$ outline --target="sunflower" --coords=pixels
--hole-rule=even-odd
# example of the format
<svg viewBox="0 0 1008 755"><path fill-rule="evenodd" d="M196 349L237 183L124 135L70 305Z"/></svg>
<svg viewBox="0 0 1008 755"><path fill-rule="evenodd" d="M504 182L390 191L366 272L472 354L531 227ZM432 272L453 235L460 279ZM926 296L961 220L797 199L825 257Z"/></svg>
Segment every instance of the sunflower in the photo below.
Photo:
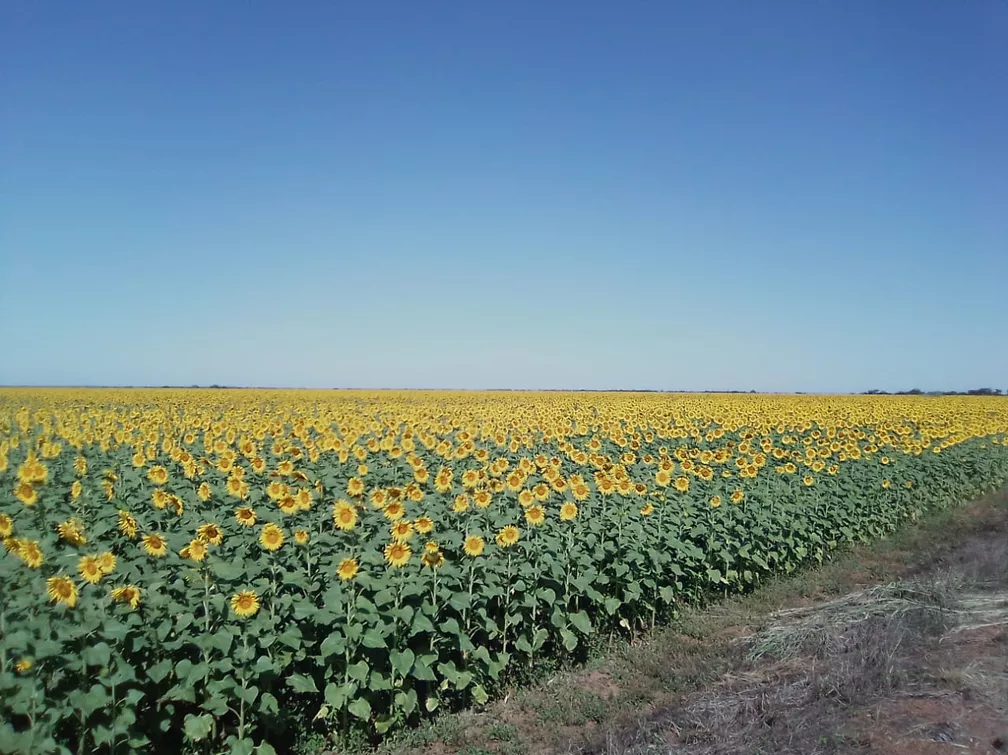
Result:
<svg viewBox="0 0 1008 755"><path fill-rule="evenodd" d="M492 501L492 494L487 490L478 490L473 495L472 499L474 504L477 508L484 509L489 508Z"/></svg>
<svg viewBox="0 0 1008 755"><path fill-rule="evenodd" d="M468 510L470 503L470 499L468 495L462 492L455 497L453 507L453 512L458 513L463 513Z"/></svg>
<svg viewBox="0 0 1008 755"><path fill-rule="evenodd" d="M104 576L111 573L116 569L117 559L115 555L109 551L107 551L100 554L97 558L99 568Z"/></svg>
<svg viewBox="0 0 1008 755"><path fill-rule="evenodd" d="M803 477L802 481L805 486L811 486L815 484L815 478L811 475L807 475Z"/></svg>
<svg viewBox="0 0 1008 755"><path fill-rule="evenodd" d="M244 499L248 493L249 487L247 483L240 477L232 475L228 477L225 486L226 492L233 497Z"/></svg>
<svg viewBox="0 0 1008 755"><path fill-rule="evenodd" d="M533 505L526 509L525 514L526 521L533 526L540 526L545 520L545 510L540 505Z"/></svg>
<svg viewBox="0 0 1008 755"><path fill-rule="evenodd" d="M675 479L674 484L675 489L680 492L684 492L688 491L689 487L689 481L688 477L684 476L680 476Z"/></svg>
<svg viewBox="0 0 1008 755"><path fill-rule="evenodd" d="M79 480L75 480L72 484L70 494L72 500L77 500L80 496L82 492L82 485Z"/></svg>
<svg viewBox="0 0 1008 755"><path fill-rule="evenodd" d="M340 563L337 570L337 574L341 580L346 581L353 579L359 571L359 566L357 560L354 558L343 558Z"/></svg>
<svg viewBox="0 0 1008 755"><path fill-rule="evenodd" d="M246 527L250 527L254 526L257 520L256 512L251 507L243 506L236 509L234 513L235 520L241 525Z"/></svg>
<svg viewBox="0 0 1008 755"><path fill-rule="evenodd" d="M103 575L98 559L92 556L82 556L78 562L77 571L85 581L91 584L95 584L100 581Z"/></svg>
<svg viewBox="0 0 1008 755"><path fill-rule="evenodd" d="M573 502L567 501L562 504L560 511L560 521L572 521L578 516L578 508Z"/></svg>
<svg viewBox="0 0 1008 755"><path fill-rule="evenodd" d="M479 482L479 471L474 469L469 469L462 473L462 484L465 489L474 489Z"/></svg>
<svg viewBox="0 0 1008 755"><path fill-rule="evenodd" d="M34 506L38 499L37 491L31 484L26 482L21 482L15 487L14 492L15 496L26 506Z"/></svg>
<svg viewBox="0 0 1008 755"><path fill-rule="evenodd" d="M671 481L671 475L668 470L663 469L659 469L655 476L655 480L656 484L662 487L665 487L669 485Z"/></svg>
<svg viewBox="0 0 1008 755"><path fill-rule="evenodd" d="M13 531L13 519L8 515L4 514L0 514L0 538L5 538L10 536Z"/></svg>
<svg viewBox="0 0 1008 755"><path fill-rule="evenodd" d="M888 489L891 485L891 481L885 478L882 482L882 486L884 489Z"/></svg>
<svg viewBox="0 0 1008 755"><path fill-rule="evenodd" d="M256 474L263 474L266 470L266 462L262 457L256 456L251 459L251 466L253 470Z"/></svg>
<svg viewBox="0 0 1008 755"><path fill-rule="evenodd" d="M189 542L189 544L183 547L180 552L181 557L198 563L203 561L208 551L208 546L206 542L198 537L196 537Z"/></svg>
<svg viewBox="0 0 1008 755"><path fill-rule="evenodd" d="M578 501L584 501L590 496L590 489L586 483L582 481L577 481L579 482L572 483L570 487L572 496Z"/></svg>
<svg viewBox="0 0 1008 755"><path fill-rule="evenodd" d="M33 540L25 539L17 540L18 546L15 554L30 568L39 568L44 561L44 555L38 542Z"/></svg>
<svg viewBox="0 0 1008 755"><path fill-rule="evenodd" d="M495 537L495 541L500 548L507 548L513 546L518 542L520 535L520 530L515 525L508 525L499 531Z"/></svg>
<svg viewBox="0 0 1008 755"><path fill-rule="evenodd" d="M274 480L269 483L266 490L267 495L271 500L278 501L288 494L288 487L280 481Z"/></svg>
<svg viewBox="0 0 1008 755"><path fill-rule="evenodd" d="M645 506L640 509L640 514L645 517L649 516L654 512L654 508L653 504L649 502Z"/></svg>
<svg viewBox="0 0 1008 755"><path fill-rule="evenodd" d="M289 476L293 474L294 470L294 466L292 460L284 460L277 465L276 474L283 476Z"/></svg>
<svg viewBox="0 0 1008 755"><path fill-rule="evenodd" d="M351 477L347 483L347 494L351 497L361 497L364 493L364 484L362 480L357 477Z"/></svg>
<svg viewBox="0 0 1008 755"><path fill-rule="evenodd" d="M164 557L167 552L167 543L161 535L154 533L143 536L142 543L144 550L150 555L156 557Z"/></svg>
<svg viewBox="0 0 1008 755"><path fill-rule="evenodd" d="M140 588L134 585L128 585L112 589L111 594L112 599L117 602L128 604L131 609L136 609L140 603L141 593Z"/></svg>
<svg viewBox="0 0 1008 755"><path fill-rule="evenodd" d="M15 671L21 674L27 673L33 667L34 663L31 658L24 657L15 662L14 667Z"/></svg>
<svg viewBox="0 0 1008 755"><path fill-rule="evenodd" d="M356 525L358 517L355 507L345 500L341 500L334 504L332 515L334 524L340 529L346 531L352 530Z"/></svg>
<svg viewBox="0 0 1008 755"><path fill-rule="evenodd" d="M82 525L77 519L70 519L59 524L57 528L60 538L68 542L70 545L77 546L83 545L87 543L87 539L84 535L81 529Z"/></svg>
<svg viewBox="0 0 1008 755"><path fill-rule="evenodd" d="M87 468L87 463L86 459L82 456L76 456L74 463L74 468L75 472L78 476L82 476L86 474Z"/></svg>
<svg viewBox="0 0 1008 755"><path fill-rule="evenodd" d="M414 527L408 520L400 520L391 526L390 533L393 541L403 543L408 542L412 537L414 533Z"/></svg>
<svg viewBox="0 0 1008 755"><path fill-rule="evenodd" d="M484 552L485 542L483 538L478 536L468 536L464 542L463 549L466 555L474 558L479 556Z"/></svg>
<svg viewBox="0 0 1008 755"><path fill-rule="evenodd" d="M444 555L437 549L425 552L422 558L423 564L433 569L440 568L445 562Z"/></svg>
<svg viewBox="0 0 1008 755"><path fill-rule="evenodd" d="M600 493L604 495L611 495L616 489L616 484L614 480L607 476L602 476L597 479L596 482L597 487Z"/></svg>
<svg viewBox="0 0 1008 755"><path fill-rule="evenodd" d="M736 504L740 503L744 498L744 492L740 490L736 490L731 494L730 499L731 503Z"/></svg>
<svg viewBox="0 0 1008 755"><path fill-rule="evenodd" d="M165 509L169 501L169 495L165 490L158 488L152 492L152 503L156 509L161 510Z"/></svg>
<svg viewBox="0 0 1008 755"><path fill-rule="evenodd" d="M284 534L282 529L274 523L268 523L263 526L260 534L259 541L262 548L269 551L276 551L281 547L284 541Z"/></svg>
<svg viewBox="0 0 1008 755"><path fill-rule="evenodd" d="M202 482L198 488L197 494L200 499L205 502L210 498L212 493L209 484L206 482Z"/></svg>
<svg viewBox="0 0 1008 755"><path fill-rule="evenodd" d="M180 497L170 493L167 498L167 502L177 516L181 516L184 510L184 503Z"/></svg>
<svg viewBox="0 0 1008 755"><path fill-rule="evenodd" d="M430 476L429 470L426 468L421 466L414 469L413 476L415 481L419 484L424 484L429 480Z"/></svg>
<svg viewBox="0 0 1008 755"><path fill-rule="evenodd" d="M370 496L370 501L372 506L377 509L383 508L387 501L387 494L385 490L380 488L372 489Z"/></svg>
<svg viewBox="0 0 1008 755"><path fill-rule="evenodd" d="M207 523L197 528L197 537L210 545L221 545L223 538L223 533L220 527L214 523Z"/></svg>
<svg viewBox="0 0 1008 755"><path fill-rule="evenodd" d="M717 508L721 506L722 500L720 495L715 495L710 499L709 504L712 508Z"/></svg>
<svg viewBox="0 0 1008 755"><path fill-rule="evenodd" d="M416 531L421 534L429 534L434 529L434 523L428 516L421 516L413 522L413 526Z"/></svg>
<svg viewBox="0 0 1008 755"><path fill-rule="evenodd" d="M293 515L299 511L299 507L296 499L293 495L288 495L280 500L278 503L278 507L281 512L286 515Z"/></svg>
<svg viewBox="0 0 1008 755"><path fill-rule="evenodd" d="M523 508L527 508L533 504L535 500L534 492L528 489L522 489L518 496L518 502Z"/></svg>
<svg viewBox="0 0 1008 755"><path fill-rule="evenodd" d="M408 562L412 552L409 546L403 543L393 542L384 547L384 556L389 565L396 568L404 566Z"/></svg>
<svg viewBox="0 0 1008 755"><path fill-rule="evenodd" d="M453 474L451 469L447 467L441 467L435 478L434 484L437 492L442 493L448 493L452 486Z"/></svg>
<svg viewBox="0 0 1008 755"><path fill-rule="evenodd" d="M384 506L383 511L384 516L391 521L396 521L401 518L402 518L405 513L405 508L403 504L397 500L393 500Z"/></svg>
<svg viewBox="0 0 1008 755"><path fill-rule="evenodd" d="M260 607L260 603L257 593L251 590L245 590L234 594L231 598L230 605L233 613L240 618L248 618L256 614Z"/></svg>
<svg viewBox="0 0 1008 755"><path fill-rule="evenodd" d="M294 530L293 536L296 543L303 546L309 542L309 534L307 530L302 529Z"/></svg>
<svg viewBox="0 0 1008 755"><path fill-rule="evenodd" d="M299 510L306 511L310 509L312 505L312 491L308 488L299 488L295 496L295 501Z"/></svg>
<svg viewBox="0 0 1008 755"><path fill-rule="evenodd" d="M77 588L71 579L63 575L47 578L47 593L51 601L64 604L71 608L76 605L78 594Z"/></svg>
<svg viewBox="0 0 1008 755"><path fill-rule="evenodd" d="M536 501L543 502L549 498L551 492L551 488L547 484L540 482L533 487L532 492Z"/></svg>

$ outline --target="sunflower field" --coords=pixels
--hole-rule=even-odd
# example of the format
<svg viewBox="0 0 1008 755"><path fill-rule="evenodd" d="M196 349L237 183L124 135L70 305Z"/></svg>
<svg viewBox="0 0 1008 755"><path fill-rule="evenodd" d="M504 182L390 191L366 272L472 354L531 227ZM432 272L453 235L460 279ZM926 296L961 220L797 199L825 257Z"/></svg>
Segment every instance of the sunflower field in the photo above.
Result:
<svg viewBox="0 0 1008 755"><path fill-rule="evenodd" d="M1008 399L979 397L797 396L536 393L4 389L0 402L0 753L133 752L271 753L288 745L299 731L344 732L354 728L375 737L441 710L486 702L495 690L542 661L582 657L597 637L638 631L675 616L678 606L750 588L769 576L820 563L836 548L885 536L929 511L959 504L999 487L1008 479Z"/></svg>

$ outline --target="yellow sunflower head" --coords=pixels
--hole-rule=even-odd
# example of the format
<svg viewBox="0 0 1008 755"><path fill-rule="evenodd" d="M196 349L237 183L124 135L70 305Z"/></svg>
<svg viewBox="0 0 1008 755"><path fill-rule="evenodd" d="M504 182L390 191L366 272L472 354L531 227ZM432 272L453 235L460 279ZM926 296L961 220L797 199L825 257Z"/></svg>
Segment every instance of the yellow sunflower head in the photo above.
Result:
<svg viewBox="0 0 1008 755"><path fill-rule="evenodd" d="M515 525L507 525L499 531L495 537L495 541L500 548L508 548L514 545L518 542L520 535L520 530Z"/></svg>
<svg viewBox="0 0 1008 755"><path fill-rule="evenodd" d="M73 608L76 604L78 596L77 588L73 581L64 575L47 578L47 593L51 601Z"/></svg>
<svg viewBox="0 0 1008 755"><path fill-rule="evenodd" d="M466 555L474 558L480 556L484 552L485 542L482 537L472 535L467 537L464 542L463 549Z"/></svg>
<svg viewBox="0 0 1008 755"><path fill-rule="evenodd" d="M355 558L343 558L338 566L337 573L340 579L344 581L349 581L355 577L359 570L359 564Z"/></svg>
<svg viewBox="0 0 1008 755"><path fill-rule="evenodd" d="M233 594L230 602L231 608L233 613L240 618L248 618L255 615L258 611L260 607L260 603L257 593L251 590L245 590L237 593Z"/></svg>
<svg viewBox="0 0 1008 755"><path fill-rule="evenodd" d="M409 546L404 543L396 542L392 542L385 547L384 552L385 559L390 566L397 568L404 566L409 560L412 552Z"/></svg>
<svg viewBox="0 0 1008 755"><path fill-rule="evenodd" d="M334 524L341 530L346 531L352 530L356 525L358 517L357 512L355 507L345 500L340 500L334 506L332 516Z"/></svg>
<svg viewBox="0 0 1008 755"><path fill-rule="evenodd" d="M284 534L282 529L274 523L266 523L263 527L260 533L259 542L262 548L268 551L276 551L281 547L284 541Z"/></svg>

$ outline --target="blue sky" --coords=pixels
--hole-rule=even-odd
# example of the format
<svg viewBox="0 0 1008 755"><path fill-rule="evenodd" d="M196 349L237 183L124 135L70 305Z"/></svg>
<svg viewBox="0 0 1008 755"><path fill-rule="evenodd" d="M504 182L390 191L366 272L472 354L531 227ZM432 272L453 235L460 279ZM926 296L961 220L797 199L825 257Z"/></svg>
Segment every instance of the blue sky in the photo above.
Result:
<svg viewBox="0 0 1008 755"><path fill-rule="evenodd" d="M706 2L510 2L7 3L0 32L0 330L2 384L223 384L325 387L611 388L839 391L1008 387L1008 96L1008 3L997 0L786 0Z"/></svg>

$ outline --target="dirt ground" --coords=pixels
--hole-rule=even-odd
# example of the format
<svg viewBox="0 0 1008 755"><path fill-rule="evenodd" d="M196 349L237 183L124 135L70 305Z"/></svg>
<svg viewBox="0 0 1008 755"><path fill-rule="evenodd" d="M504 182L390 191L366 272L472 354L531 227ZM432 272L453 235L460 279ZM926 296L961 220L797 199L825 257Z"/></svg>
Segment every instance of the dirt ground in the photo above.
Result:
<svg viewBox="0 0 1008 755"><path fill-rule="evenodd" d="M755 593L685 614L677 625L617 644L586 667L559 673L534 685L521 687L483 709L444 716L422 730L408 732L378 749L386 753L541 755L565 753L604 755L684 755L860 753L931 755L950 753L1008 753L1008 492L930 518L888 540L847 553L819 569L767 584Z"/></svg>

